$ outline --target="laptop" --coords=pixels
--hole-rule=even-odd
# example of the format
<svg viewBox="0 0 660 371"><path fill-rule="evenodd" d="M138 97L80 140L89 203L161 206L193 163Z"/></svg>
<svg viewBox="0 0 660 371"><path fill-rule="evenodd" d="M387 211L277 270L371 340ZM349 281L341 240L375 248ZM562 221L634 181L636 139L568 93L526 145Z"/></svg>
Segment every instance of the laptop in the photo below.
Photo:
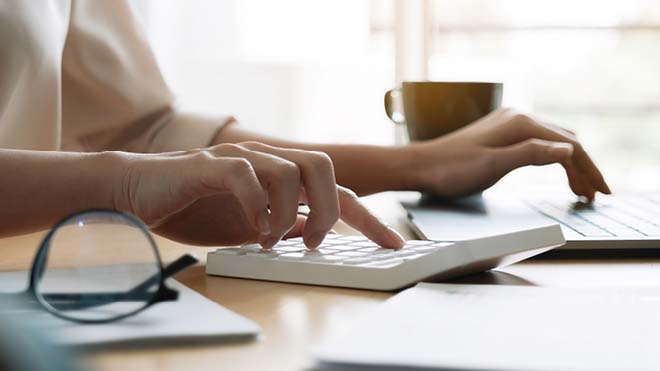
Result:
<svg viewBox="0 0 660 371"><path fill-rule="evenodd" d="M560 224L567 242L560 250L644 250L660 248L660 194L624 194L613 196L600 196L592 203L579 201L573 196L551 194L523 196L498 193L487 193L483 195L478 195L455 200L444 200L426 196L421 196L401 200L407 212L410 224L419 237L425 239L447 241L457 241L522 230L552 224Z"/></svg>

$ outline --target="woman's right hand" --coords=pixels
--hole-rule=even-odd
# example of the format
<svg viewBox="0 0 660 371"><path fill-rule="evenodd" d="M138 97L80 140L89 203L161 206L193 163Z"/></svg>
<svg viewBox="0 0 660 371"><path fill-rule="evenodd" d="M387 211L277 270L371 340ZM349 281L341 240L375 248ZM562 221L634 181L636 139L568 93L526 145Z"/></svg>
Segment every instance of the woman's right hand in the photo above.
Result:
<svg viewBox="0 0 660 371"><path fill-rule="evenodd" d="M245 236L245 242L256 241L266 248L270 248L297 226L308 248L317 247L339 218L351 225L382 246L397 249L404 244L400 235L382 223L361 204L353 192L336 184L332 162L325 153L279 148L253 142L237 144L224 144L197 150L159 154L124 154L123 173L114 195L115 208L135 214L153 229L169 238L186 242L222 245L236 243L234 236L237 230ZM306 220L300 220L297 213L299 202L305 202L311 210ZM232 218L218 218L208 214L229 214ZM223 220L221 224L212 223L218 219Z"/></svg>

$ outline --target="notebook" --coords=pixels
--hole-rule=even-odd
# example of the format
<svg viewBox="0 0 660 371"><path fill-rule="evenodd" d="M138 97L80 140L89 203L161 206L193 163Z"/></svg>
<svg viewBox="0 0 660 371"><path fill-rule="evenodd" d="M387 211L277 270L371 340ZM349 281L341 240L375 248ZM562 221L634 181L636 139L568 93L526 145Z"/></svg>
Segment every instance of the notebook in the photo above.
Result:
<svg viewBox="0 0 660 371"><path fill-rule="evenodd" d="M177 343L186 344L193 342L227 342L253 340L260 332L259 326L252 321L233 312L210 300L176 280L170 279L166 284L180 293L177 301L159 303L134 316L108 324L79 324L57 318L44 311L36 310L29 310L13 314L39 323L45 334L58 344L75 346L122 345ZM16 292L24 290L28 281L28 272L0 272L1 292Z"/></svg>
<svg viewBox="0 0 660 371"><path fill-rule="evenodd" d="M356 320L356 325L348 334L330 340L315 351L318 370L358 370L367 369L390 370L410 369L421 370L574 370L660 370L660 353L657 349L660 339L660 289L611 290L607 289L568 289L513 286L436 284L422 283L393 297L375 310Z"/></svg>

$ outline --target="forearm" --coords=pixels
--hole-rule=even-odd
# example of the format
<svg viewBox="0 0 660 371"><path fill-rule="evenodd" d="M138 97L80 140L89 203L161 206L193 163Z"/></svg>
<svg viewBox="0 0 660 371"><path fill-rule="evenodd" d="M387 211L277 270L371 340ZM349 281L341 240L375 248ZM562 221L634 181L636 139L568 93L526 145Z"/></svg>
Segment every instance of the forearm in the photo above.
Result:
<svg viewBox="0 0 660 371"><path fill-rule="evenodd" d="M279 147L318 151L325 152L332 158L338 183L351 189L360 195L364 195L391 190L410 190L415 188L413 176L411 171L414 160L414 155L409 147L342 144L313 144L290 141L270 137L245 130L236 125L230 125L223 129L215 140L215 143L233 143L249 141L255 141Z"/></svg>
<svg viewBox="0 0 660 371"><path fill-rule="evenodd" d="M9 150L0 149L0 173L2 177L0 186L0 237L28 233L49 228L59 219L71 213L89 208L114 208L112 184L120 167L117 164L119 156L108 153L79 153Z"/></svg>

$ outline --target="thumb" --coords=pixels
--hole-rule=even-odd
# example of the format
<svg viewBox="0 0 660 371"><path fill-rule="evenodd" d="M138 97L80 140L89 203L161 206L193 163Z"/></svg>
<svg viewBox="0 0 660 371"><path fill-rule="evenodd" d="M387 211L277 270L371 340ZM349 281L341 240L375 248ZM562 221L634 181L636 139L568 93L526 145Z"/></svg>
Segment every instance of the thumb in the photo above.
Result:
<svg viewBox="0 0 660 371"><path fill-rule="evenodd" d="M503 171L507 172L523 166L532 165L536 166L557 163L565 163L571 159L573 152L573 146L569 143L548 141L539 139L529 139L522 142L509 146L496 149L497 162Z"/></svg>

